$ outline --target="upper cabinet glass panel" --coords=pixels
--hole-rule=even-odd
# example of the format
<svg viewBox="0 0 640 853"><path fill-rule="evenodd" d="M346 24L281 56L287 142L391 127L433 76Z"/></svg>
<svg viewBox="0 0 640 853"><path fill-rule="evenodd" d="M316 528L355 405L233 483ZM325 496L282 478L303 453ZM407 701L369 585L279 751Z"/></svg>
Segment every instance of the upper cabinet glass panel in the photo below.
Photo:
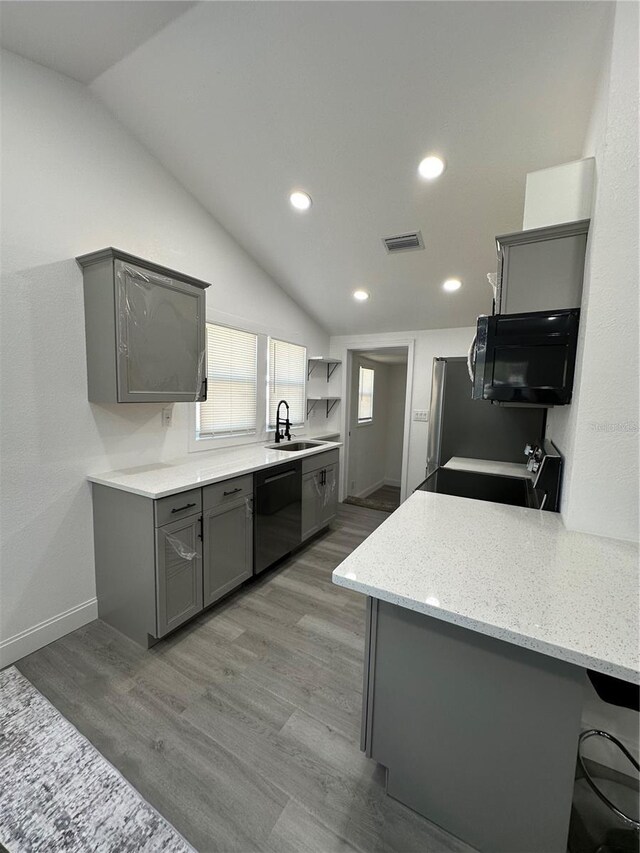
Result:
<svg viewBox="0 0 640 853"><path fill-rule="evenodd" d="M94 402L186 402L206 400L205 283L110 249L77 259L84 270L84 280L89 399Z"/></svg>

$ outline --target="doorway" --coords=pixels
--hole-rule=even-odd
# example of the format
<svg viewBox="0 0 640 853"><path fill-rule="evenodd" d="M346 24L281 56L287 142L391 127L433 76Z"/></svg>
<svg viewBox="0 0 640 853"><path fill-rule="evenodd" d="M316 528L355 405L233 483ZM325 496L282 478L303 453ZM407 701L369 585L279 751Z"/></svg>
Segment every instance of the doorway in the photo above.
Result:
<svg viewBox="0 0 640 853"><path fill-rule="evenodd" d="M391 512L399 506L403 497L404 464L408 387L409 347L405 345L349 351L347 361L348 368L345 443L345 503Z"/></svg>

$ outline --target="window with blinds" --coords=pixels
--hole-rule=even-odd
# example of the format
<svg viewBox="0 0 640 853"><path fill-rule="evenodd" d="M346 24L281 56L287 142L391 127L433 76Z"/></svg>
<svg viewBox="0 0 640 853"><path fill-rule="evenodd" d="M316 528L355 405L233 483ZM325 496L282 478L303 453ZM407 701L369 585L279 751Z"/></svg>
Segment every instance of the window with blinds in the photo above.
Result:
<svg viewBox="0 0 640 853"><path fill-rule="evenodd" d="M359 369L359 384L358 407L358 422L361 423L367 422L372 420L373 408L374 376L376 372L372 369L361 367Z"/></svg>
<svg viewBox="0 0 640 853"><path fill-rule="evenodd" d="M240 330L212 324L206 324L208 393L206 402L196 404L196 427L198 438L252 434L256 432L257 411L257 336Z"/></svg>
<svg viewBox="0 0 640 853"><path fill-rule="evenodd" d="M292 425L299 426L303 425L305 421L305 388L307 369L306 348L301 346L270 338L269 343L268 390L268 428L274 428L276 421L276 411L278 403L282 399L286 400L290 407L289 416Z"/></svg>

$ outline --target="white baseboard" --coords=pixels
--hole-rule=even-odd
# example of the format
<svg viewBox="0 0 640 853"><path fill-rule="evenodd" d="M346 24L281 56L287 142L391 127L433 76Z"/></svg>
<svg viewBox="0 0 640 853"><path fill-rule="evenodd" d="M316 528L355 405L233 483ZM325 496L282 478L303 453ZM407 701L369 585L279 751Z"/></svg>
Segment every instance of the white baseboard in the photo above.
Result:
<svg viewBox="0 0 640 853"><path fill-rule="evenodd" d="M0 669L9 665L84 625L98 618L97 598L91 599L0 642Z"/></svg>
<svg viewBox="0 0 640 853"><path fill-rule="evenodd" d="M397 488L401 488L401 481L399 480L385 478L383 485Z"/></svg>

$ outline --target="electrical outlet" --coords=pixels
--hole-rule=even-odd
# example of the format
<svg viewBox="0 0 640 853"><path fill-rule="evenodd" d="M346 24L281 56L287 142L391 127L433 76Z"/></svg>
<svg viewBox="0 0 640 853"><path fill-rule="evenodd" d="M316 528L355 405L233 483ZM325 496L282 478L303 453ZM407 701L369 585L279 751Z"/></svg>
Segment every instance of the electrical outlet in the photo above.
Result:
<svg viewBox="0 0 640 853"><path fill-rule="evenodd" d="M413 414L413 418L414 422L428 422L428 412L425 410L414 410Z"/></svg>
<svg viewBox="0 0 640 853"><path fill-rule="evenodd" d="M163 427L170 427L172 422L172 407L168 406L163 408L161 413L162 423Z"/></svg>

